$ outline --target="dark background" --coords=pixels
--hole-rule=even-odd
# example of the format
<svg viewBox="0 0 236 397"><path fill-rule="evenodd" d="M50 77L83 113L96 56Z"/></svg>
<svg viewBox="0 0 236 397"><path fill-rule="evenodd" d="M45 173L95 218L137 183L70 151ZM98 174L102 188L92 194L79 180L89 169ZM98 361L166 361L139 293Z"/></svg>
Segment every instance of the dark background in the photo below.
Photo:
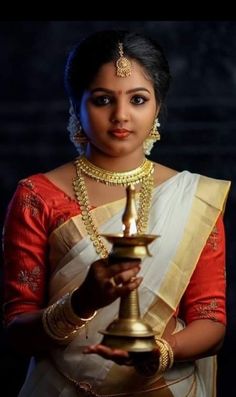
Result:
<svg viewBox="0 0 236 397"><path fill-rule="evenodd" d="M164 48L169 61L173 79L167 103L168 112L166 120L162 125L162 140L153 150L152 159L179 170L186 169L212 177L231 180L232 184L225 215L225 224L227 236L227 276L228 284L227 295L228 325L226 338L218 359L218 397L236 396L235 375L236 328L235 293L236 286L235 251L235 201L236 191L234 182L236 175L236 23L232 21L64 21L18 21L0 22L0 150L1 222L3 222L7 205L16 187L18 180L37 172L44 172L74 158L76 153L68 138L66 128L68 117L68 105L63 85L63 73L67 54L73 45L85 35L97 30L109 28L127 28L145 33L159 40ZM27 359L12 352L6 343L3 329L1 329L0 364L1 388L7 388L3 396L15 397L25 374Z"/></svg>

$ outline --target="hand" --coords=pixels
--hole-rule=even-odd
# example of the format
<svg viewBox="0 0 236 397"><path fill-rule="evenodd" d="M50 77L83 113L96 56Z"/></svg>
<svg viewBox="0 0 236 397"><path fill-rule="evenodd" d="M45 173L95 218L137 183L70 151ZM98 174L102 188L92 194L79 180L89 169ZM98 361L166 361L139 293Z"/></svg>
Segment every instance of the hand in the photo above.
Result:
<svg viewBox="0 0 236 397"><path fill-rule="evenodd" d="M73 293L73 306L80 317L85 317L92 312L110 304L118 298L128 295L133 290L139 287L142 280L142 278L136 276L140 270L140 264L141 260L137 259L130 259L114 260L114 257L111 264L107 259L102 259L95 262L91 265L87 275L82 285ZM81 302L83 302L83 306L81 306Z"/></svg>
<svg viewBox="0 0 236 397"><path fill-rule="evenodd" d="M159 348L156 348L149 352L135 353L130 353L130 357L137 372L146 377L151 377L155 375L158 371L159 369L159 361L160 353L158 349Z"/></svg>
<svg viewBox="0 0 236 397"><path fill-rule="evenodd" d="M114 361L116 364L121 365L133 365L133 362L130 356L129 352L126 351L121 349L113 349L109 347L105 346L101 344L96 344L98 345L93 345L89 346L84 349L84 354L97 354L104 358L105 359Z"/></svg>
<svg viewBox="0 0 236 397"><path fill-rule="evenodd" d="M159 352L157 348L152 351L148 352L135 353L137 352L128 352L124 350L120 349L113 349L109 347L105 346L101 344L96 344L98 345L93 345L89 346L84 349L84 354L97 354L106 359L114 361L116 364L121 365L134 366L137 372L138 372L143 376L147 377L152 376L158 371L159 365Z"/></svg>

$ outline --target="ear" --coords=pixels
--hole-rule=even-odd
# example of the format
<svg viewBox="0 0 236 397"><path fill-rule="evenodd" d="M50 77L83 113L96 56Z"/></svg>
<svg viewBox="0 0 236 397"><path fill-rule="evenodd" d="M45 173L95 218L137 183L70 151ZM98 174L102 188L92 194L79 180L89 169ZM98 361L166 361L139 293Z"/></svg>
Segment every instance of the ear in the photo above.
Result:
<svg viewBox="0 0 236 397"><path fill-rule="evenodd" d="M80 117L80 109L78 101L74 100L75 99L70 99L70 103L73 109L74 113L78 120Z"/></svg>
<svg viewBox="0 0 236 397"><path fill-rule="evenodd" d="M156 108L156 113L155 118L157 118L160 112L161 108L161 103L158 103L157 101Z"/></svg>

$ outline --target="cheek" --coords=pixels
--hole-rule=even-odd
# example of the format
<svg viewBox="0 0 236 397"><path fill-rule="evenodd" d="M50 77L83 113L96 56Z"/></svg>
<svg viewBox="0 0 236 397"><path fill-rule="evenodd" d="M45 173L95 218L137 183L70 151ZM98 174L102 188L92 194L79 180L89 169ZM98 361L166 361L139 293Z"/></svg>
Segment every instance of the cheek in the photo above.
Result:
<svg viewBox="0 0 236 397"><path fill-rule="evenodd" d="M100 119L92 118L87 117L87 118L84 125L83 125L85 133L91 139L96 141L96 138L102 139L101 138L104 134L104 125L101 121Z"/></svg>
<svg viewBox="0 0 236 397"><path fill-rule="evenodd" d="M81 120L83 128L86 134L90 135L93 130L95 125L96 125L95 123L96 117L95 119L92 113L88 111L81 114Z"/></svg>
<svg viewBox="0 0 236 397"><path fill-rule="evenodd" d="M85 123L84 124L84 129L85 127L87 128L91 131L96 130L100 130L103 125L103 130L106 122L106 116L99 108L97 109L88 109L87 113L85 115L84 119Z"/></svg>
<svg viewBox="0 0 236 397"><path fill-rule="evenodd" d="M151 130L153 125L154 117L150 116L149 118L145 118L145 120L142 124L142 130L143 134L145 137L148 136Z"/></svg>

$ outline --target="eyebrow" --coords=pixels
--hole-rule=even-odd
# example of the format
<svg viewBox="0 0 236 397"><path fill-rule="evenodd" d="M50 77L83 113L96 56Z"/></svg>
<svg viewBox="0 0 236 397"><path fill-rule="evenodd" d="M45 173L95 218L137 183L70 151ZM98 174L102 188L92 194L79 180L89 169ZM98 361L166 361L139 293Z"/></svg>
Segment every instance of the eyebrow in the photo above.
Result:
<svg viewBox="0 0 236 397"><path fill-rule="evenodd" d="M91 94L98 92L105 92L110 94L114 94L116 92L112 90L105 88L99 87L91 90ZM126 91L125 93L128 94L136 92L144 91L149 93L149 94L151 93L147 88L143 87L136 87L138 88L134 88Z"/></svg>

